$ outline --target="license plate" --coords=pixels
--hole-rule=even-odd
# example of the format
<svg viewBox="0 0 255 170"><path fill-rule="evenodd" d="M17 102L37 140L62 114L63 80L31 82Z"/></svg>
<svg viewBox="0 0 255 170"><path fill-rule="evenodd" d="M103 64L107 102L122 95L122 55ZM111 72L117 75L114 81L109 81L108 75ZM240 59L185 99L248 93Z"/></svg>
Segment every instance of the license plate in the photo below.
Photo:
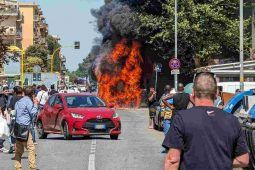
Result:
<svg viewBox="0 0 255 170"><path fill-rule="evenodd" d="M106 126L102 124L98 124L93 127L96 129L106 129Z"/></svg>

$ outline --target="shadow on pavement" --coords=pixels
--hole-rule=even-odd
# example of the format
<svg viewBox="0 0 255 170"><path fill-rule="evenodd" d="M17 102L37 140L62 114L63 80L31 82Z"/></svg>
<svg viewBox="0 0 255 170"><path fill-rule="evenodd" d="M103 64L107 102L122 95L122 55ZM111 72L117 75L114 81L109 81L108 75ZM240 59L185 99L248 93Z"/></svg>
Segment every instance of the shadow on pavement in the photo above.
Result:
<svg viewBox="0 0 255 170"><path fill-rule="evenodd" d="M82 136L76 136L72 138L73 139L69 141L82 140L94 140L92 139L101 140L113 140L109 138L111 137L105 136L84 136L86 137ZM63 140L63 141L65 140L64 137L63 137L57 136L59 137L49 137L46 139L39 139L42 140ZM122 139L117 139L120 140ZM117 141L116 139L115 141Z"/></svg>

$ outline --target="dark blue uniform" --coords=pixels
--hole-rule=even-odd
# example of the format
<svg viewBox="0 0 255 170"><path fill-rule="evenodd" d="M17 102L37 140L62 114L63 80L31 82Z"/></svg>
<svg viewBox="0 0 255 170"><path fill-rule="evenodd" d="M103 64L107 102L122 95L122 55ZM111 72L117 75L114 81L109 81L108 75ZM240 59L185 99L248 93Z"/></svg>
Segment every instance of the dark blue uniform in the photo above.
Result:
<svg viewBox="0 0 255 170"><path fill-rule="evenodd" d="M232 170L233 159L238 156L248 153L248 150L243 131L236 117L217 108L213 107L195 107L188 110L179 111L174 117L173 122L169 131L163 143L163 146L169 148L173 148L182 150L181 160L180 165L180 169L185 170Z"/></svg>

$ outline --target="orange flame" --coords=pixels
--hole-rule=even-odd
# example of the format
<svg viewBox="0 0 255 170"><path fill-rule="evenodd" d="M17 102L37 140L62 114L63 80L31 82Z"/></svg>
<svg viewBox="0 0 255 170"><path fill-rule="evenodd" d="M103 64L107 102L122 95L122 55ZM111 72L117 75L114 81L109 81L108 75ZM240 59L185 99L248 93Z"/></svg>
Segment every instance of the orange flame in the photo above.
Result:
<svg viewBox="0 0 255 170"><path fill-rule="evenodd" d="M126 39L124 39L117 43L115 47L112 51L105 59L106 60L102 62L97 67L95 72L97 77L98 83L99 96L107 102L105 103L111 103L118 107L139 107L141 100L141 93L142 91L140 87L140 82L142 74L142 70L140 66L142 61L142 57L140 51L141 46L139 42L133 40L131 48L129 47ZM101 68L108 64L108 71L105 71ZM110 65L110 72L109 70Z"/></svg>

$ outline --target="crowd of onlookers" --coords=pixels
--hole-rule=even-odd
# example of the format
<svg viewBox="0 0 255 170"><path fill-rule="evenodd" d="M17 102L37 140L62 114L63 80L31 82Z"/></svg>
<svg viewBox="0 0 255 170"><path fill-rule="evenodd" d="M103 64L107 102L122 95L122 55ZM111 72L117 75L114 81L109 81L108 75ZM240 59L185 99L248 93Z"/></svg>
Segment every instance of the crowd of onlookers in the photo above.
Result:
<svg viewBox="0 0 255 170"><path fill-rule="evenodd" d="M35 145L37 145L35 135L35 124L37 116L39 112L43 107L47 100L49 96L58 93L55 89L53 84L49 90L45 85L38 85L40 86L32 85L34 86L24 87L16 86L10 90L8 86L4 86L0 95L0 116L5 119L10 131L10 136L6 139L0 138L0 152L11 154L15 153L15 157L13 158L15 161L15 169L21 169L21 157L24 151L24 147L28 150L29 154L29 163L30 169L36 169L35 149ZM5 148L8 144L10 148ZM5 143L8 141L9 144Z"/></svg>
<svg viewBox="0 0 255 170"><path fill-rule="evenodd" d="M233 167L247 167L249 164L249 154L245 138L240 123L234 115L226 113L223 109L223 104L215 77L212 73L204 72L195 75L192 94L185 93L183 84L179 82L177 92L168 85L165 86L164 93L158 103L156 100L156 91L152 86L148 95L149 115L149 128L153 128L153 120L156 112L156 108L160 107L160 114L163 120L163 131L165 135L165 138L162 144L164 148L163 153L167 153L165 160L165 170L190 169L202 170L207 169L233 169Z"/></svg>

